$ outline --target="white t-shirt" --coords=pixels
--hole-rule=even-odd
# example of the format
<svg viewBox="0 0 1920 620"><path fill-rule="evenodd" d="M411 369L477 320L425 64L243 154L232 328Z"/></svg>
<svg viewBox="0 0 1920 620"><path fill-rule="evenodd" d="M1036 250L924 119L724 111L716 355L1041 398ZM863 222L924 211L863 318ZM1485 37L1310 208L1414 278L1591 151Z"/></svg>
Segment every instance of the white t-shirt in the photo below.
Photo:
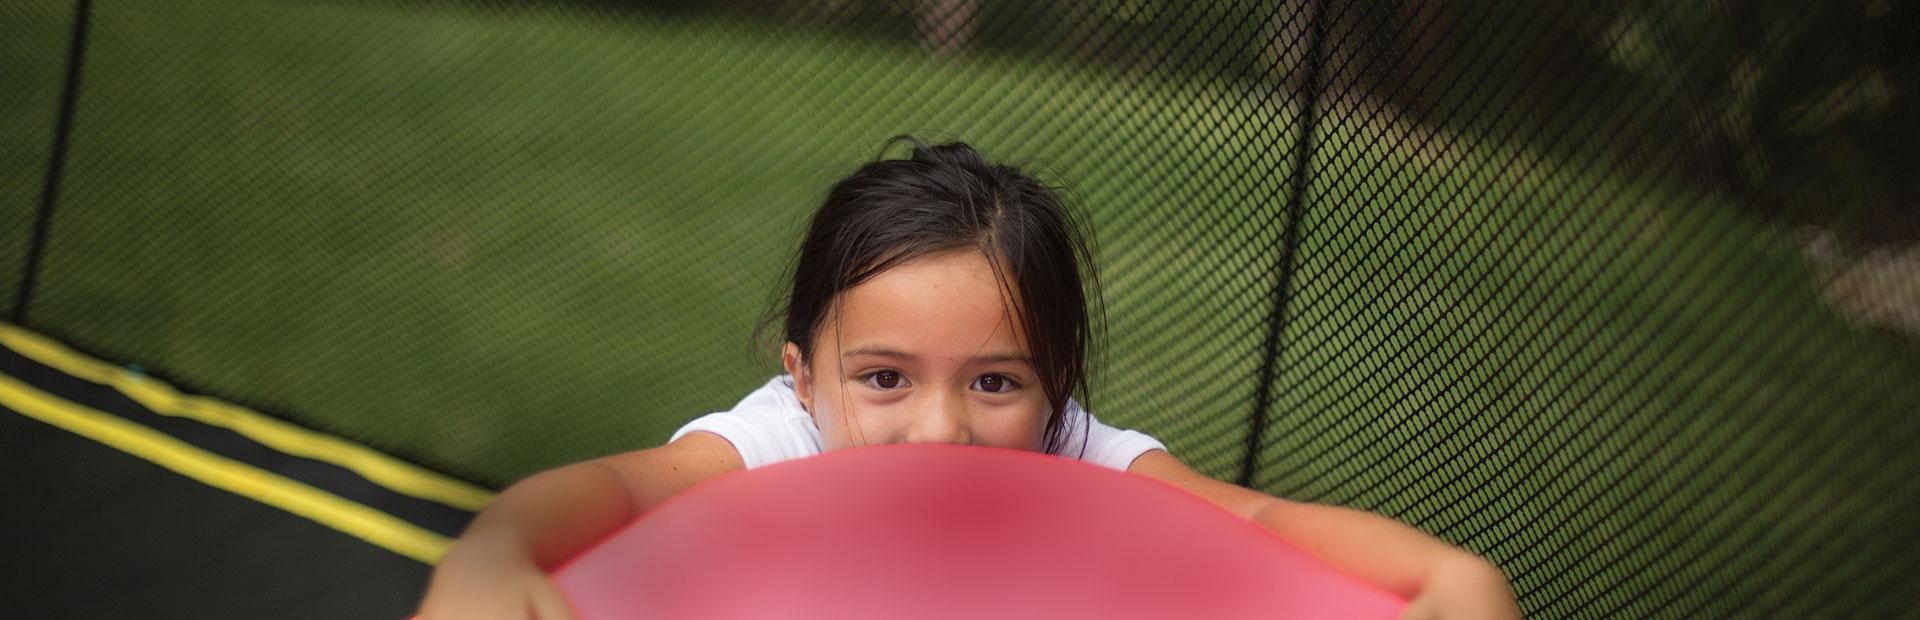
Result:
<svg viewBox="0 0 1920 620"><path fill-rule="evenodd" d="M818 454L823 451L820 431L794 394L791 375L779 375L748 395L731 410L704 415L686 424L673 434L669 443L691 432L704 431L715 433L733 444L748 469ZM1143 433L1103 425L1070 398L1063 423L1066 435L1061 455L1125 472L1135 458L1150 450L1166 448L1158 441Z"/></svg>

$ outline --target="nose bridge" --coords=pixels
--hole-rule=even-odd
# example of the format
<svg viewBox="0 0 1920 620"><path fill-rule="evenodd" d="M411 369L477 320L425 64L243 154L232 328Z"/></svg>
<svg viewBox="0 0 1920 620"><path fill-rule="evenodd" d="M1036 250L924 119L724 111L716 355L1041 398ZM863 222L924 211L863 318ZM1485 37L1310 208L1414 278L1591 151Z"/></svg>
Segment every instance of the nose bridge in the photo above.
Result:
<svg viewBox="0 0 1920 620"><path fill-rule="evenodd" d="M931 390L916 415L906 440L911 443L939 443L962 444L970 442L969 415L969 404L964 395L947 389Z"/></svg>

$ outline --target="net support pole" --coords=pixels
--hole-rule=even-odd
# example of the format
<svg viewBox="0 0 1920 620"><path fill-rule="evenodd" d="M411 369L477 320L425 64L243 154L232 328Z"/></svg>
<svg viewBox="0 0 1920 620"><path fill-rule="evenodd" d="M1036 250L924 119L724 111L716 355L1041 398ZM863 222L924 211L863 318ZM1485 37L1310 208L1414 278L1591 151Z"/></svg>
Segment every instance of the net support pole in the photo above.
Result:
<svg viewBox="0 0 1920 620"><path fill-rule="evenodd" d="M1273 308L1269 315L1268 330L1263 346L1263 358L1256 386L1255 406L1249 420L1244 457L1238 481L1244 487L1252 487L1268 422L1284 333L1287 326L1294 274L1307 204L1320 100L1325 88L1323 74L1326 62L1325 40L1327 33L1325 0L1308 0L1305 4L1310 12L1305 76L1297 89L1299 104L1298 136L1292 148L1293 166L1289 173L1289 194L1286 206L1286 220L1281 239L1278 272L1272 294Z"/></svg>
<svg viewBox="0 0 1920 620"><path fill-rule="evenodd" d="M76 5L66 73L54 138L29 248L22 271L20 282L10 321L17 325L25 325L45 249L50 224L60 189L80 84L91 12L91 0L77 0Z"/></svg>

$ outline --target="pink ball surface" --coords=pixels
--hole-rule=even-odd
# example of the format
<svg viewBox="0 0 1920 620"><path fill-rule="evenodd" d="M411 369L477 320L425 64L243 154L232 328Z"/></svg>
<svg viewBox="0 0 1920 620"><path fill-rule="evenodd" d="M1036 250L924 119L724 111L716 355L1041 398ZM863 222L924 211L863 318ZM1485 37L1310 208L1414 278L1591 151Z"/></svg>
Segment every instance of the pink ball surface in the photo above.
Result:
<svg viewBox="0 0 1920 620"><path fill-rule="evenodd" d="M1340 573L1258 526L1160 481L1058 457L1019 451L949 445L894 445L844 450L722 476L680 494L553 573L583 620L630 618L1397 618L1406 602Z"/></svg>

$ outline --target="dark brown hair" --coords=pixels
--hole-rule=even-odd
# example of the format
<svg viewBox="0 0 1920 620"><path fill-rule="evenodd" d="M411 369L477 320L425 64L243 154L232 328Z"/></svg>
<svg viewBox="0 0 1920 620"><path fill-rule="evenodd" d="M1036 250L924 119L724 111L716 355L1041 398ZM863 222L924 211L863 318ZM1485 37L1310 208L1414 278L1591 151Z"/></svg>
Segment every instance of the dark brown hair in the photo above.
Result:
<svg viewBox="0 0 1920 620"><path fill-rule="evenodd" d="M785 339L798 345L804 360L812 355L815 337L839 294L897 265L926 255L971 248L981 250L993 267L1028 340L1033 365L1052 410L1045 432L1046 451L1059 454L1066 437L1064 415L1070 395L1087 403L1089 361L1104 330L1098 281L1089 244L1080 223L1057 191L1013 166L990 163L970 145L960 142L930 145L908 135L888 140L882 152L904 141L913 147L908 158L871 161L833 185L813 218L793 264L791 289L767 321L783 320Z"/></svg>

